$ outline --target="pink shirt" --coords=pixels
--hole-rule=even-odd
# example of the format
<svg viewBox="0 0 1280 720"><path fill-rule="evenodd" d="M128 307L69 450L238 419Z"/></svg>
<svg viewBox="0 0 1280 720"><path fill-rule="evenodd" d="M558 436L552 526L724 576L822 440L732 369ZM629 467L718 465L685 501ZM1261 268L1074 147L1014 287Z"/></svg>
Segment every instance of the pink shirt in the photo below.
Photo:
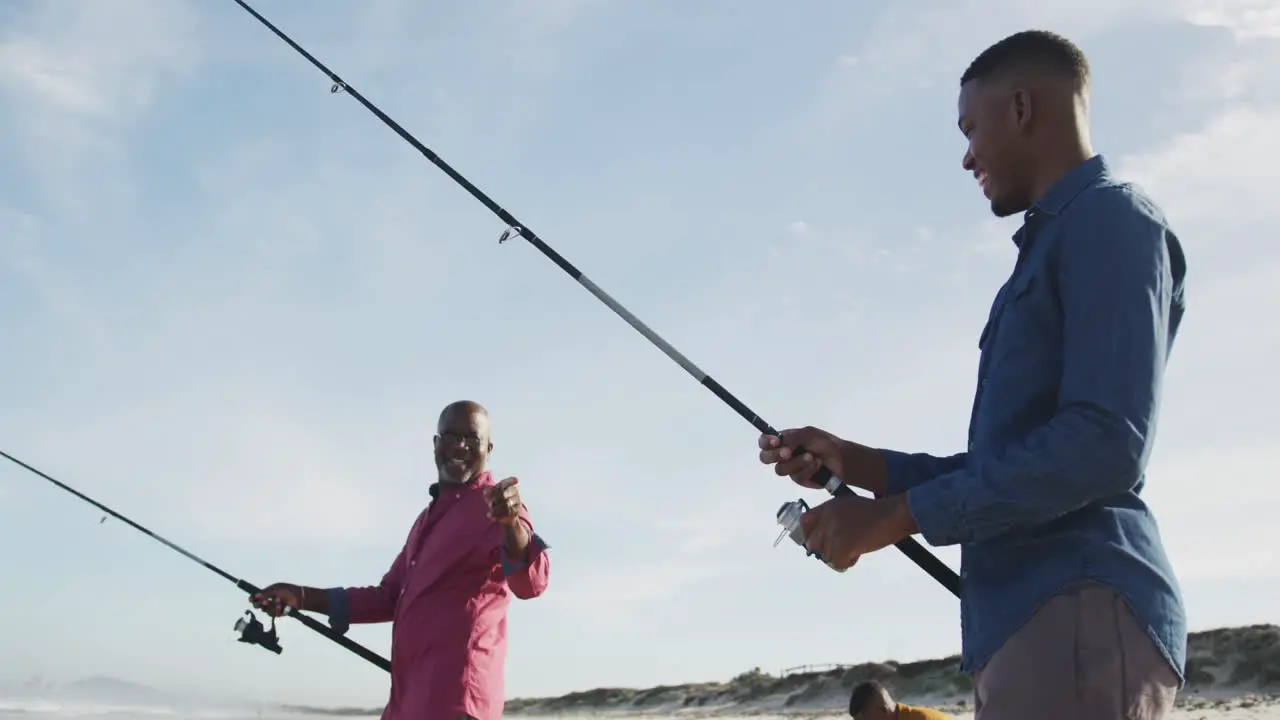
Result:
<svg viewBox="0 0 1280 720"><path fill-rule="evenodd" d="M417 518L400 553L377 586L330 590L330 625L344 633L348 623L393 622L390 696L381 720L458 720L466 715L481 720L498 720L503 713L507 609L512 595L522 599L536 598L546 589L549 577L547 546L534 532L528 513L522 508L520 517L531 535L527 562L516 563L505 556L503 527L489 518L482 488L496 483L487 471L470 484L455 486L440 484L436 498Z"/></svg>

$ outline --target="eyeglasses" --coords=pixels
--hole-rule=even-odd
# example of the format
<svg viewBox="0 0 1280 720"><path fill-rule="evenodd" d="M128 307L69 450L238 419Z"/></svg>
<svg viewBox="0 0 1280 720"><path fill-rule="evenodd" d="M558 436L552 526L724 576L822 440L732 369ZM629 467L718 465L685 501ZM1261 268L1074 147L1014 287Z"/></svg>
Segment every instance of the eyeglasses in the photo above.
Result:
<svg viewBox="0 0 1280 720"><path fill-rule="evenodd" d="M464 444L467 449L473 451L479 449L483 442L480 437L473 435L461 435L449 432L444 432L436 436L437 441L451 446L455 446L459 444Z"/></svg>

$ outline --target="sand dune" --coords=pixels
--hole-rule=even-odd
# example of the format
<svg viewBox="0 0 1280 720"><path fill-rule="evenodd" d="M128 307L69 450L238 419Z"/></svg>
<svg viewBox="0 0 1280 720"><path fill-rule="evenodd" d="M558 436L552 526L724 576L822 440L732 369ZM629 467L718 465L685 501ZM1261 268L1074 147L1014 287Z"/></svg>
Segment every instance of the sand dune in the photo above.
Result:
<svg viewBox="0 0 1280 720"><path fill-rule="evenodd" d="M1169 720L1280 720L1280 702L1265 703L1248 700L1209 707L1179 707ZM678 712L670 714L646 714L642 716L650 720L659 720L665 718L685 718L712 717L716 720L801 720L848 720L848 714L829 713L743 714L723 714L707 715L703 713ZM583 718L608 718L637 717L629 714L601 713L589 715L565 715L543 716L549 720L579 720ZM955 720L972 720L972 712L962 711L954 714Z"/></svg>
<svg viewBox="0 0 1280 720"><path fill-rule="evenodd" d="M757 670L746 672L728 682L691 684L643 689L601 688L550 698L508 700L505 715L556 718L643 716L715 717L722 720L745 716L760 720L772 717L805 718L847 717L845 709L852 686L869 679L881 681L902 701L944 709L960 718L971 717L971 682L958 671L958 656L904 663L891 661L855 665L817 672L776 675ZM1178 719L1280 720L1280 626L1262 625L1197 632L1189 637L1188 687L1179 696Z"/></svg>

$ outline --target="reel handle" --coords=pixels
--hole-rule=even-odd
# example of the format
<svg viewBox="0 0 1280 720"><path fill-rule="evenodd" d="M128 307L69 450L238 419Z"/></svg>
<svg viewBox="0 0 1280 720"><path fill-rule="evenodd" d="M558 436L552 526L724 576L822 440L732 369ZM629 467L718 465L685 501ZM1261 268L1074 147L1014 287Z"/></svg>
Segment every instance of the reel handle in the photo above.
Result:
<svg viewBox="0 0 1280 720"><path fill-rule="evenodd" d="M807 555L814 557L831 567L821 555L809 549L805 543L806 539L800 522L801 516L810 509L808 504L802 499L782 504L776 515L778 523L783 529L774 544L775 548L784 537L789 537L798 545L804 549ZM847 570L836 570L842 573Z"/></svg>
<svg viewBox="0 0 1280 720"><path fill-rule="evenodd" d="M961 581L959 575L951 568L930 552L914 538L909 537L895 543L895 547L958 598L961 594ZM833 476L830 470L824 466L819 468L812 478L812 482L819 484L834 497L839 497L854 493L852 488ZM793 537L800 546L804 547L804 539ZM771 428L766 428L767 434L778 434ZM784 530L783 536L787 535L789 530ZM780 523L782 511L778 513ZM819 557L814 552L807 553Z"/></svg>

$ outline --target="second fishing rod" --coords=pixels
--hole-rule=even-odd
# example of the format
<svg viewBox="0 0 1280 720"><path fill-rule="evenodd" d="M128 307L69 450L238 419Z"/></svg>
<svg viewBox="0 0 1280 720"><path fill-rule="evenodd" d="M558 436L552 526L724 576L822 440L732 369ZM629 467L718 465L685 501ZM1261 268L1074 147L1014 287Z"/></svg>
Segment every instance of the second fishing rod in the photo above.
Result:
<svg viewBox="0 0 1280 720"><path fill-rule="evenodd" d="M680 366L697 381L728 405L762 434L779 435L777 430L640 320L512 215L329 68L243 0L232 0L332 81L331 93L347 93L493 213L507 226L499 240L500 244L518 236L528 242ZM960 579L954 571L911 537L895 544L897 548L928 574L958 597L960 592ZM814 480L834 496L852 493L852 489L837 478L826 468L820 468ZM780 523L788 505L779 514Z"/></svg>
<svg viewBox="0 0 1280 720"><path fill-rule="evenodd" d="M224 570L165 538L119 512L7 452L0 450L0 457L46 481L106 514L100 522L105 522L106 516L110 516L205 568L233 584L240 590L252 596L263 592L257 586ZM296 619L309 629L323 636L380 668L390 673L390 661L336 632L296 609L290 607L286 614ZM250 610L245 615L235 624L234 629L242 633L238 641L259 646L278 654L283 652L273 618L269 629L261 624Z"/></svg>

